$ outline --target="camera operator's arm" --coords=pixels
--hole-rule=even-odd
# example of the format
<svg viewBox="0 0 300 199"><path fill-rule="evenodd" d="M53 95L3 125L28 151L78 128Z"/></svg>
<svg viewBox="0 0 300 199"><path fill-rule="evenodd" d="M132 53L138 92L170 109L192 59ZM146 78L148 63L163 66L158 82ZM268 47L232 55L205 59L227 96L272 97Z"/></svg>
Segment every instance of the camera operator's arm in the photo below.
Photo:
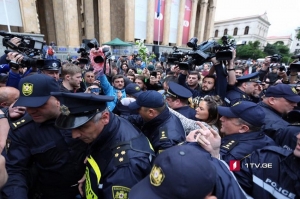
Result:
<svg viewBox="0 0 300 199"><path fill-rule="evenodd" d="M265 76L266 76L269 71L269 67L271 62L271 58L272 57L269 56L265 57L265 60L262 66L261 70L259 70L259 80L262 81L263 81Z"/></svg>
<svg viewBox="0 0 300 199"><path fill-rule="evenodd" d="M236 82L236 78L234 66L234 60L236 55L236 51L234 50L232 51L233 55L232 59L228 61L227 71L228 73L228 85L230 85L234 86Z"/></svg>
<svg viewBox="0 0 300 199"><path fill-rule="evenodd" d="M226 95L227 85L228 84L227 79L227 75L224 71L224 69L222 63L218 62L215 57L210 60L213 62L217 78L216 77L215 88L215 94L219 95L223 100Z"/></svg>
<svg viewBox="0 0 300 199"><path fill-rule="evenodd" d="M2 152L6 145L7 136L9 131L10 126L9 125L7 117L7 113L5 114L2 110L1 108L0 110L0 115L6 115L5 117L1 117L0 120L0 152Z"/></svg>
<svg viewBox="0 0 300 199"><path fill-rule="evenodd" d="M299 72L291 70L290 75L290 81L288 82L292 83L290 84L297 83L298 73ZM294 60L291 64L295 63L299 60L295 59L297 60Z"/></svg>
<svg viewBox="0 0 300 199"><path fill-rule="evenodd" d="M278 73L277 73L280 78L281 78L281 82L285 84L289 84L290 83L287 75L285 71L278 71Z"/></svg>
<svg viewBox="0 0 300 199"><path fill-rule="evenodd" d="M19 68L14 67L10 67L10 69L8 79L6 85L9 86L14 87L18 89L18 85L21 78L21 77L19 73ZM16 64L22 63L21 62L22 58L23 60L23 55L13 52L9 53L8 54L8 59L9 59ZM12 65L11 63L10 65Z"/></svg>

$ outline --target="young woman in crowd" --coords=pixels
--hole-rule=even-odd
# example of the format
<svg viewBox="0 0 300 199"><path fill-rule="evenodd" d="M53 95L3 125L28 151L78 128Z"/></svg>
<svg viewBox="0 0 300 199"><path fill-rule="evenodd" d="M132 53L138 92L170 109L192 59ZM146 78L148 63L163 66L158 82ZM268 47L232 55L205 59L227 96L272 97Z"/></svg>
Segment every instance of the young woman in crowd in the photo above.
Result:
<svg viewBox="0 0 300 199"><path fill-rule="evenodd" d="M193 100L193 103L194 107L198 107L196 109L196 113L195 117L199 120L197 121L190 119L189 119L177 112L169 108L173 114L175 114L181 121L185 130L186 134L193 130L199 129L199 124L198 126L197 122L202 122L205 126L213 128L215 130L219 131L219 115L217 110L217 106L222 105L223 103L219 96L206 96L202 98L197 98Z"/></svg>

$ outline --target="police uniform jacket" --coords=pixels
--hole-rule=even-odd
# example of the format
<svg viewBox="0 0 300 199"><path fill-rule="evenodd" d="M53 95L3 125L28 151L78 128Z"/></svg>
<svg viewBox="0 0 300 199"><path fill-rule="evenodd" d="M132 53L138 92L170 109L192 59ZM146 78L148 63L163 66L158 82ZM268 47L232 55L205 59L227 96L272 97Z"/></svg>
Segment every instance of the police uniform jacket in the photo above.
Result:
<svg viewBox="0 0 300 199"><path fill-rule="evenodd" d="M187 118L194 120L199 120L195 117L196 113L196 110L188 106L184 106L176 109L173 109Z"/></svg>
<svg viewBox="0 0 300 199"><path fill-rule="evenodd" d="M28 190L29 182L27 176L29 175L28 170L33 164L37 171L37 177L36 184L33 188L36 193L42 193L40 198L53 199L57 199L61 198L72 199L78 194L77 185L79 179L81 179L84 173L84 166L83 162L85 158L86 144L78 140L72 139L71 131L65 130L60 130L54 126L54 120L50 120L43 123L30 122L21 127L9 132L8 136L6 150L2 151L6 159L6 166L9 177L7 183L2 190L2 193L8 198L14 199L19 198L26 199Z"/></svg>
<svg viewBox="0 0 300 199"><path fill-rule="evenodd" d="M151 166L150 162L151 158L154 153L149 142L145 136L126 120L117 116L110 112L110 122L105 126L100 134L94 142L89 146L85 186L86 198L95 198L107 199L122 198L127 199L131 187L148 175L151 170Z"/></svg>
<svg viewBox="0 0 300 199"><path fill-rule="evenodd" d="M220 153L221 159L228 163L229 165L230 160L242 160L254 151L262 148L269 145L276 145L274 141L263 133L264 132L250 132L246 133L240 133L228 135L222 138L221 143Z"/></svg>
<svg viewBox="0 0 300 199"><path fill-rule="evenodd" d="M158 116L151 120L145 123L143 123L142 117L138 116L132 115L128 118L130 122L138 126L150 141L154 149L155 153L157 153L177 144L182 142L185 141L185 132L183 128L182 124L178 118L178 117L171 113L167 107L166 107Z"/></svg>
<svg viewBox="0 0 300 199"><path fill-rule="evenodd" d="M280 147L273 146L269 146L262 149L256 151L252 153L252 155L245 159L241 164L241 172L234 172L242 188L249 194L255 198L273 199L276 198L292 198L296 199L300 198L300 174L299 170L300 166L300 158L294 156L292 151L289 151ZM256 163L256 166L250 166L250 163ZM266 166L269 164L269 167Z"/></svg>
<svg viewBox="0 0 300 199"><path fill-rule="evenodd" d="M187 144L195 146L195 150L198 150L200 154L201 153L205 154L205 155L211 162L216 169L217 174L216 177L216 183L215 188L212 194L213 195L217 197L219 199L245 199L247 198L245 193L241 188L238 183L232 172L230 172L228 167L226 163L222 160L217 160L219 159L214 158L197 143L187 143ZM201 188L201 186L206 186L204 185L199 185L200 187L198 188ZM200 171L198 172L202 172L204 171Z"/></svg>
<svg viewBox="0 0 300 199"><path fill-rule="evenodd" d="M286 127L289 123L287 122L283 119L282 118L281 114L274 109L263 102L261 102L257 104L260 105L263 109L265 113L265 118L264 122L265 124L264 129L268 129L271 125L274 128Z"/></svg>
<svg viewBox="0 0 300 199"><path fill-rule="evenodd" d="M251 97L247 94L238 88L239 87L234 86L233 88L228 91L225 98L224 99L226 106L228 106L230 107L236 103L240 101L252 101Z"/></svg>

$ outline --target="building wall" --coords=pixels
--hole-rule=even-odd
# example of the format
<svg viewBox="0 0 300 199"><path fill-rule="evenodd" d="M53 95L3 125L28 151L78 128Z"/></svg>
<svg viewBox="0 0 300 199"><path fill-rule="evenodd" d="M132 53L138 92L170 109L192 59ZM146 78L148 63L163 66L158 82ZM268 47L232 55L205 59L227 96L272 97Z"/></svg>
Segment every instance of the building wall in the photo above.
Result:
<svg viewBox="0 0 300 199"><path fill-rule="evenodd" d="M299 41L296 37L298 31L300 31L300 27L296 29L295 28L295 32L293 40L291 45L290 52L292 53L299 54L300 52L300 39Z"/></svg>
<svg viewBox="0 0 300 199"><path fill-rule="evenodd" d="M134 9L137 1L145 1L147 13L147 38L144 38L147 44L151 44L155 43L153 38L154 14L156 9L155 4L155 0L63 0L20 0L20 5L23 24L22 31L25 32L40 33L45 35L45 39L49 44L52 40L59 46L63 46L68 48L72 48L80 46L82 39L88 39L97 38L100 44L107 42L117 37L128 42L134 42L136 38L134 36L134 28L135 14ZM215 12L217 0L178 0L179 4L178 24L178 28L176 43L171 44L181 47L187 47L182 42L183 19L185 10L185 6L186 1L191 1L192 6L191 13L191 17L189 27L189 37L197 37L200 42L212 37ZM172 14L171 5L174 1L170 0L164 0L166 7L166 11L164 19L166 23L170 22ZM166 27L163 33L166 39L160 42L165 45L169 46L168 37L170 33L170 28Z"/></svg>
<svg viewBox="0 0 300 199"><path fill-rule="evenodd" d="M268 31L270 24L267 19L266 14L262 15L252 16L247 17L230 19L222 21L215 22L214 27L214 35L212 36L215 36L215 31L218 30L218 36L213 38L219 40L224 34L224 30L226 29L228 30L227 35L233 36L237 42L240 41L247 41L248 44L249 40L253 42L257 40L261 43L261 46L265 46L267 43L266 36L267 38ZM250 27L249 28L248 34L245 34L245 31L246 27ZM238 35L234 35L234 29L236 28L238 29L237 34Z"/></svg>

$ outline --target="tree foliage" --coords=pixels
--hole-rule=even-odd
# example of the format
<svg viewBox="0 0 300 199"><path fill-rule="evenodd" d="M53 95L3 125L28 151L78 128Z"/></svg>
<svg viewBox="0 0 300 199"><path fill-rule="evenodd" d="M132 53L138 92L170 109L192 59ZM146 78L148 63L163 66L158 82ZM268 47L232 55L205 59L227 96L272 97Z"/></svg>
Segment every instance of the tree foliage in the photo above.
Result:
<svg viewBox="0 0 300 199"><path fill-rule="evenodd" d="M251 58L252 59L256 59L265 57L265 53L261 50L260 49L260 43L259 41L255 41L255 42L250 41L248 44L242 46L238 46L237 49L237 57L240 59L247 59Z"/></svg>
<svg viewBox="0 0 300 199"><path fill-rule="evenodd" d="M284 45L285 44L281 41L278 41L273 44L270 44L268 43L264 50L264 52L268 55L280 54L282 57L282 61L283 63L287 63L291 61L290 58L291 56L290 51L288 46Z"/></svg>
<svg viewBox="0 0 300 199"><path fill-rule="evenodd" d="M299 27L297 32L296 37L299 41L300 39L300 27Z"/></svg>

